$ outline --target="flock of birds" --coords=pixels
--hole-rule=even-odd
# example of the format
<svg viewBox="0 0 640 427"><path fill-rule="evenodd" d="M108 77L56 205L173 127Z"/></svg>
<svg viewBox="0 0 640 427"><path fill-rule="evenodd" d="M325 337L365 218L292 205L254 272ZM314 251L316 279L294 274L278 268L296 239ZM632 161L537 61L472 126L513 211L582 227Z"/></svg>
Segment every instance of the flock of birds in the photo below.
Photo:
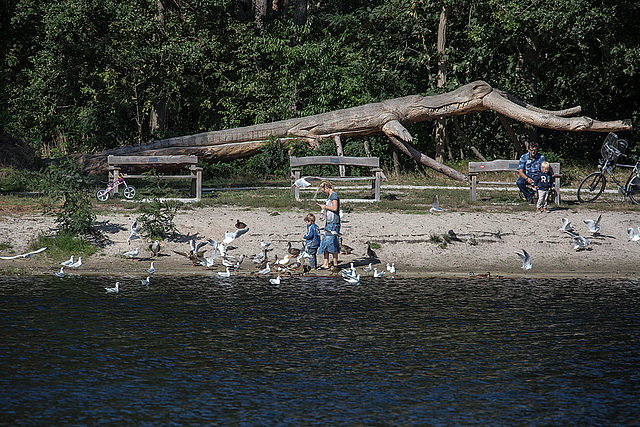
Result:
<svg viewBox="0 0 640 427"><path fill-rule="evenodd" d="M568 218L562 218L561 226L559 230L563 232L573 240L573 247L575 251L590 250L590 240L586 237L579 234L571 223ZM588 219L583 220L583 221L592 237L600 234L600 224L602 217L601 213L596 220ZM522 262L522 268L525 273L532 268L531 256L527 251L523 249L522 252L514 251L520 258ZM629 237L629 241L640 241L640 227L636 229L629 227L627 231Z"/></svg>

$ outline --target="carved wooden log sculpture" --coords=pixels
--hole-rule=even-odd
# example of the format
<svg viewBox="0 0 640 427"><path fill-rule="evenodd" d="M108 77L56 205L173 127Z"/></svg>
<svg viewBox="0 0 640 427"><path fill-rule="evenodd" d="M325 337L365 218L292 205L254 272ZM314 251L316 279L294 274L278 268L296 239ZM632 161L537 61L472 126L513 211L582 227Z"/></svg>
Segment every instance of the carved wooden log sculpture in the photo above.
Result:
<svg viewBox="0 0 640 427"><path fill-rule="evenodd" d="M256 153L265 141L273 137L284 139L299 138L314 147L322 140L336 137L362 137L379 133L385 134L393 145L416 161L457 180L466 181L466 176L436 161L420 152L411 144L413 138L403 125L444 117L456 116L490 109L518 121L539 127L564 131L584 131L605 132L631 130L630 119L602 122L585 117L569 117L581 112L580 106L559 111L547 111L530 105L504 92L494 89L484 81L476 81L444 94L429 96L413 95L310 116L238 128L203 133L151 142L146 144L122 147L91 155L83 155L85 173L106 173L106 156L139 154L156 155L195 154L203 160L231 160L250 156Z"/></svg>

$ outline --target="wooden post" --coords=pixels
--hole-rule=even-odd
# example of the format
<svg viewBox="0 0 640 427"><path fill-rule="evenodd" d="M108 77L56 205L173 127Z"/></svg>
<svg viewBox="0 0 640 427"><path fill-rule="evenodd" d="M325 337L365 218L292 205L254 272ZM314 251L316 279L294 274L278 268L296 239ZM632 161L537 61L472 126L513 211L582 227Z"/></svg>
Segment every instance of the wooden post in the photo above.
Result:
<svg viewBox="0 0 640 427"><path fill-rule="evenodd" d="M369 145L369 140L367 136L366 135L363 139L363 144L366 156L368 157L372 157Z"/></svg>
<svg viewBox="0 0 640 427"><path fill-rule="evenodd" d="M343 148L341 143L341 139L339 135L337 135L334 137L337 149L337 155L339 156L343 156ZM339 173L340 177L345 177L345 166L343 165L339 165Z"/></svg>

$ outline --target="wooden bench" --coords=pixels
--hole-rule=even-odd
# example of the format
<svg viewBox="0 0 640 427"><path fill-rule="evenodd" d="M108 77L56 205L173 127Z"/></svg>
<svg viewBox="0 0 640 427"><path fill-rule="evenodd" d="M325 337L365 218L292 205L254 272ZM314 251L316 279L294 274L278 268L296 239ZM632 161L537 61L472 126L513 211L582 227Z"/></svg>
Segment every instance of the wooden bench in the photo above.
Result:
<svg viewBox="0 0 640 427"><path fill-rule="evenodd" d="M496 160L487 162L469 162L470 192L471 201L476 201L476 194L477 184L492 185L516 185L516 181L518 177L518 160ZM515 172L516 177L513 181L507 182L483 181L477 181L478 174L482 172L506 172ZM560 180L561 176L559 163L550 163L550 173L553 175L555 187L555 196L554 201L557 206L561 203L560 195Z"/></svg>
<svg viewBox="0 0 640 427"><path fill-rule="evenodd" d="M149 166L164 165L168 164L177 165L189 165L190 175L160 175L159 178L164 179L191 179L191 196L199 200L202 196L202 168L197 166L198 160L197 156L193 155L146 156L120 156L108 155L109 180L111 182L117 178L121 171L121 166L126 165ZM124 178L147 178L149 175L141 175L123 174Z"/></svg>
<svg viewBox="0 0 640 427"><path fill-rule="evenodd" d="M292 194L295 195L296 200L300 200L300 188L294 184L301 176L301 168L305 166L320 165L353 166L369 167L371 175L367 176L353 177L338 176L328 177L321 177L329 181L347 181L368 180L372 180L372 195L376 201L380 201L380 188L382 177L382 172L378 157L360 157L338 156L321 156L299 157L291 156L290 159Z"/></svg>

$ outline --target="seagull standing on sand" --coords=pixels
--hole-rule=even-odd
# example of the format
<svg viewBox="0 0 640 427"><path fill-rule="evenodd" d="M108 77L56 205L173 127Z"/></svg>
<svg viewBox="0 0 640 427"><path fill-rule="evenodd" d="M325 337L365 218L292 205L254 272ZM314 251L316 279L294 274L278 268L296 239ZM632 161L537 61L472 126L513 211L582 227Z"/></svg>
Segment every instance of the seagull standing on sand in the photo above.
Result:
<svg viewBox="0 0 640 427"><path fill-rule="evenodd" d="M117 293L119 292L119 288L120 282L116 282L114 287L113 288L109 288L105 287L106 292L109 293Z"/></svg>
<svg viewBox="0 0 640 427"><path fill-rule="evenodd" d="M638 227L638 231L636 233L632 227L628 228L629 241L636 241L640 240L640 227Z"/></svg>
<svg viewBox="0 0 640 427"><path fill-rule="evenodd" d="M391 265L387 263L386 267L390 274L395 274L396 270L395 265L395 263L392 263Z"/></svg>
<svg viewBox="0 0 640 427"><path fill-rule="evenodd" d="M529 254L523 248L522 253L515 251L513 252L518 255L521 258L522 262L522 268L526 275L526 271L531 269L532 267L531 258Z"/></svg>
<svg viewBox="0 0 640 427"><path fill-rule="evenodd" d="M71 268L74 268L75 272L82 264L82 257L80 257L79 256L78 261L68 266Z"/></svg>
<svg viewBox="0 0 640 427"><path fill-rule="evenodd" d="M139 248L134 249L136 250L125 252L123 255L132 259L133 258L137 256L138 256L139 252Z"/></svg>
<svg viewBox="0 0 640 427"><path fill-rule="evenodd" d="M430 211L431 213L438 212L442 212L445 210L441 208L440 207L439 202L438 195L434 195L432 202L432 208L431 206Z"/></svg>
<svg viewBox="0 0 640 427"><path fill-rule="evenodd" d="M71 255L70 259L61 263L60 264L60 265L65 266L69 266L74 263L74 255Z"/></svg>
<svg viewBox="0 0 640 427"><path fill-rule="evenodd" d="M599 217L595 221L588 219L589 220L584 220L584 223L588 225L589 230L592 234L596 234L599 232L600 228L600 224L601 216L603 215L599 215Z"/></svg>

